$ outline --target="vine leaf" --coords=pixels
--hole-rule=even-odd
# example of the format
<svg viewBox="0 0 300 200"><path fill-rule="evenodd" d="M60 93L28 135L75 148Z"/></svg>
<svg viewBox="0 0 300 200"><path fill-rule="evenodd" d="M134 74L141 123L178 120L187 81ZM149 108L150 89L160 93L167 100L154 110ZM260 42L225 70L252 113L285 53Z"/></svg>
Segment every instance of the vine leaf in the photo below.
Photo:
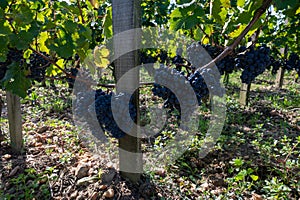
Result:
<svg viewBox="0 0 300 200"><path fill-rule="evenodd" d="M237 6L239 7L243 7L245 4L245 0L237 0Z"/></svg>
<svg viewBox="0 0 300 200"><path fill-rule="evenodd" d="M9 35L10 43L11 45L16 47L19 51L20 50L27 48L29 44L33 41L34 37L34 35L30 32L28 32L24 30L23 30L16 34L11 34Z"/></svg>
<svg viewBox="0 0 300 200"><path fill-rule="evenodd" d="M110 63L109 59L108 58L109 54L109 50L103 46L99 47L94 50L94 61L95 65L101 68L103 68L107 67Z"/></svg>
<svg viewBox="0 0 300 200"><path fill-rule="evenodd" d="M26 25L31 23L34 19L34 14L30 8L30 7L26 5L22 5L21 7L20 5L20 10L15 11L17 12L17 13L14 19L17 24L22 24Z"/></svg>
<svg viewBox="0 0 300 200"><path fill-rule="evenodd" d="M193 28L201 21L197 18L200 16L202 16L205 14L202 8L200 7L196 7L193 5L183 8L177 8L174 10L173 11L170 16L171 17L170 22L170 29L173 30L178 31L176 30L183 29L188 30Z"/></svg>
<svg viewBox="0 0 300 200"><path fill-rule="evenodd" d="M49 37L49 33L45 31L46 32L41 32L39 36L38 37L39 44L39 48L41 52L45 52L45 53L49 54L49 50L45 43Z"/></svg>
<svg viewBox="0 0 300 200"><path fill-rule="evenodd" d="M220 0L215 0L213 1L212 14L213 17L218 23L223 24L224 22L224 17L220 16L223 14L220 15L220 14L222 10L222 5Z"/></svg>
<svg viewBox="0 0 300 200"><path fill-rule="evenodd" d="M294 0L274 0L276 7L280 10L291 8L293 8L297 7L298 4L299 6L299 2Z"/></svg>
<svg viewBox="0 0 300 200"><path fill-rule="evenodd" d="M5 62L6 60L7 55L8 51L7 47L8 41L9 41L7 37L3 36L0 36L0 62Z"/></svg>
<svg viewBox="0 0 300 200"><path fill-rule="evenodd" d="M4 10L8 5L8 1L3 1L1 0L0 3L0 7Z"/></svg>
<svg viewBox="0 0 300 200"><path fill-rule="evenodd" d="M109 7L107 10L107 12L103 21L103 33L106 38L108 38L112 37L113 32L112 29L112 7Z"/></svg>
<svg viewBox="0 0 300 200"><path fill-rule="evenodd" d="M9 65L4 78L2 79L4 87L7 88L5 89L12 92L12 93L17 95L23 98L27 95L26 91L30 88L31 84L30 80L27 78L26 77L24 72L21 68L18 63L14 62L10 65Z"/></svg>

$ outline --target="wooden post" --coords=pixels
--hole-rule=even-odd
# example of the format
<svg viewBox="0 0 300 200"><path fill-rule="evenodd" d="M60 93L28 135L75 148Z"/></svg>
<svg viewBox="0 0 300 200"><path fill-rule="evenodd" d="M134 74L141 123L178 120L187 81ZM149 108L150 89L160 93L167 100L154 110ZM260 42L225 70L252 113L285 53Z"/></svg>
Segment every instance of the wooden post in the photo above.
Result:
<svg viewBox="0 0 300 200"><path fill-rule="evenodd" d="M275 83L275 87L278 88L282 88L284 77L285 69L282 67L280 67L278 71L277 71Z"/></svg>
<svg viewBox="0 0 300 200"><path fill-rule="evenodd" d="M278 71L277 71L275 83L275 87L278 88L282 88L284 77L285 69L282 67L280 67ZM286 60L287 56L287 46L284 48L280 48L280 52Z"/></svg>
<svg viewBox="0 0 300 200"><path fill-rule="evenodd" d="M13 94L9 92L6 92L7 100L8 113L9 127L11 146L14 152L18 154L22 153L23 145L22 126L21 107L20 101L20 97Z"/></svg>
<svg viewBox="0 0 300 200"><path fill-rule="evenodd" d="M131 135L125 135L125 137L119 139L119 162L120 172L123 177L128 179L136 184L140 180L142 168L142 164L141 141L138 137L138 130L132 130ZM114 35L135 28L139 28L141 24L140 5L140 0L112 0L112 5L113 29ZM122 76L124 74L131 69L139 65L138 58L138 51L132 51L120 57L114 62L115 66L116 81L118 81ZM121 87L128 88L129 92L135 86L133 85L139 84L139 74L137 73L132 76L132 78ZM119 41L127 43L127 48L134 50L137 42L140 42L138 36L130 36L130 42L126 41ZM138 103L139 93L137 90L134 95L135 103L138 109ZM120 44L114 44L114 48L120 48Z"/></svg>
<svg viewBox="0 0 300 200"><path fill-rule="evenodd" d="M249 99L249 95L251 84L247 84L243 83L242 84L240 91L240 98L239 100L241 105L246 106L248 105Z"/></svg>

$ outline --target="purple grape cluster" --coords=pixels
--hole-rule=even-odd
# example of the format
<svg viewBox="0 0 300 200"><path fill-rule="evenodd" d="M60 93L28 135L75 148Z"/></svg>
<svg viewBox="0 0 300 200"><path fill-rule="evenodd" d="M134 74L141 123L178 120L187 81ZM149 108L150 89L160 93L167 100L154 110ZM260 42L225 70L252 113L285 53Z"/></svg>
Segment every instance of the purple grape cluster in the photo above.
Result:
<svg viewBox="0 0 300 200"><path fill-rule="evenodd" d="M239 54L235 60L237 69L238 68L242 68L243 70L241 77L240 77L243 83L250 84L258 75L262 74L265 70L271 63L270 53L270 49L265 45L261 45L263 46L260 46L255 49L254 47L250 47L244 54Z"/></svg>

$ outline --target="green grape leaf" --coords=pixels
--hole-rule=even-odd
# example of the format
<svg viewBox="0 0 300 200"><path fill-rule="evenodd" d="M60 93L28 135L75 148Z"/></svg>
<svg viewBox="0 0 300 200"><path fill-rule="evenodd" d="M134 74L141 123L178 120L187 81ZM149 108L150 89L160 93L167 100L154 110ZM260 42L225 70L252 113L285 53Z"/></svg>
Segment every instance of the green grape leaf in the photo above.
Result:
<svg viewBox="0 0 300 200"><path fill-rule="evenodd" d="M34 35L30 32L28 32L24 30L23 30L16 34L11 34L9 35L10 43L11 45L16 47L16 48L20 50L25 49L27 48L29 44L33 41L34 37Z"/></svg>
<svg viewBox="0 0 300 200"><path fill-rule="evenodd" d="M221 10L221 12L219 13L220 19L221 17L222 22L225 22L227 16L228 10L227 9L223 7Z"/></svg>
<svg viewBox="0 0 300 200"><path fill-rule="evenodd" d="M72 56L75 48L74 42L71 36L66 34L61 33L62 37L63 35L64 40L59 39L55 39L52 44L49 38L46 42L46 43L50 50L51 50L57 53L59 57L66 58L68 58Z"/></svg>
<svg viewBox="0 0 300 200"><path fill-rule="evenodd" d="M275 4L275 5L279 10L283 10L285 9L299 7L296 5L299 5L299 1L295 0L274 0Z"/></svg>
<svg viewBox="0 0 300 200"><path fill-rule="evenodd" d="M200 18L197 17L201 17L205 14L202 8L192 5L184 8L178 8L174 10L173 11L170 16L171 18L170 22L170 26L171 30L175 30L176 31L180 29L188 30L193 28L198 24L200 23Z"/></svg>
<svg viewBox="0 0 300 200"><path fill-rule="evenodd" d="M250 176L253 181L257 181L259 177L255 175L250 175Z"/></svg>
<svg viewBox="0 0 300 200"><path fill-rule="evenodd" d="M29 5L23 4L24 5L20 6L20 10L17 10L15 14L16 14L14 19L17 24L22 24L26 25L31 23L34 19L34 14L30 8L27 6Z"/></svg>
<svg viewBox="0 0 300 200"><path fill-rule="evenodd" d="M12 33L9 27L5 25L4 21L0 21L0 35L3 34L3 35L7 35L11 33Z"/></svg>
<svg viewBox="0 0 300 200"><path fill-rule="evenodd" d="M7 90L12 92L12 93L17 95L23 98L25 98L27 94L26 91L30 88L31 84L30 80L26 78L25 73L21 68L18 63L14 62L10 65L9 65L4 78L2 80L3 84L6 89Z"/></svg>
<svg viewBox="0 0 300 200"><path fill-rule="evenodd" d="M0 0L0 7L4 10L8 5L8 1L6 0Z"/></svg>
<svg viewBox="0 0 300 200"><path fill-rule="evenodd" d="M221 4L222 7L225 8L230 8L231 7L231 3L230 0L220 0Z"/></svg>
<svg viewBox="0 0 300 200"><path fill-rule="evenodd" d="M51 66L47 67L46 71L46 75L50 77L56 76L58 73L58 71L60 71L58 68L53 65L49 65Z"/></svg>
<svg viewBox="0 0 300 200"><path fill-rule="evenodd" d="M40 28L41 24L39 22L35 21L34 20L31 24L31 26L28 30L28 32L30 32L33 36L34 38L38 36L40 32Z"/></svg>
<svg viewBox="0 0 300 200"><path fill-rule="evenodd" d="M70 20L66 20L63 25L64 29L65 27L66 32L71 33L75 32L77 28L77 24L74 22Z"/></svg>
<svg viewBox="0 0 300 200"><path fill-rule="evenodd" d="M171 30L175 30L175 31L181 28L183 24L183 21L179 19L182 19L183 17L180 11L180 8L176 8L175 11L174 9L170 16L171 17L170 24L170 28Z"/></svg>
<svg viewBox="0 0 300 200"><path fill-rule="evenodd" d="M112 37L113 33L112 26L112 7L109 7L107 10L107 12L104 18L102 26L103 26L103 35L107 38L108 38Z"/></svg>
<svg viewBox="0 0 300 200"><path fill-rule="evenodd" d="M212 15L213 17L218 23L223 24L223 22L224 22L219 14L221 13L221 1L219 0L214 0L213 2L212 11Z"/></svg>
<svg viewBox="0 0 300 200"><path fill-rule="evenodd" d="M234 177L235 181L239 181L243 180L246 176L247 175L247 171L245 169L241 171Z"/></svg>
<svg viewBox="0 0 300 200"><path fill-rule="evenodd" d="M287 9L285 9L283 13L289 17L291 17L291 18L295 16L295 13L297 13L299 9L300 5L300 2L298 5L294 7L290 7Z"/></svg>
<svg viewBox="0 0 300 200"><path fill-rule="evenodd" d="M242 6L243 8L245 4L245 0L237 0L237 6L242 8Z"/></svg>
<svg viewBox="0 0 300 200"><path fill-rule="evenodd" d="M201 41L202 38L204 34L200 29L201 28L196 28L196 30L195 28L193 32L194 38L196 41Z"/></svg>
<svg viewBox="0 0 300 200"><path fill-rule="evenodd" d="M241 13L236 21L233 21L234 24L243 23L241 24L246 24L250 21L252 17L252 13L250 12L245 12Z"/></svg>
<svg viewBox="0 0 300 200"><path fill-rule="evenodd" d="M88 40L92 40L92 30L88 27L82 26L84 25L79 25L79 29L78 33L83 36Z"/></svg>
<svg viewBox="0 0 300 200"><path fill-rule="evenodd" d="M0 35L0 62L5 62L6 60L7 55L8 51L7 45L9 41L7 37L5 36Z"/></svg>

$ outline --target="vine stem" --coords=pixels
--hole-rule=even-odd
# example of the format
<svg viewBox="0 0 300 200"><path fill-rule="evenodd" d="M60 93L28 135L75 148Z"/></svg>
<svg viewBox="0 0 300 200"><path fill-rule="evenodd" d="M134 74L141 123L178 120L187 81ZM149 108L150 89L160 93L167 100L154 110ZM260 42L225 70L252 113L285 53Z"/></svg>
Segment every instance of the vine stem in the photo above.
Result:
<svg viewBox="0 0 300 200"><path fill-rule="evenodd" d="M81 19L83 24L85 24L85 21L83 16L82 9L80 4L80 0L77 0L77 5L80 13Z"/></svg>
<svg viewBox="0 0 300 200"><path fill-rule="evenodd" d="M235 40L230 46L226 47L224 51L218 56L207 64L200 68L200 69L209 67L213 65L217 62L221 60L232 52L242 40L245 36L250 30L253 26L259 19L261 16L271 4L273 0L267 0L265 1L264 1L261 7L256 10L254 15L252 19L246 27L242 32Z"/></svg>
<svg viewBox="0 0 300 200"><path fill-rule="evenodd" d="M116 84L103 84L100 83L96 85L98 86L108 88L115 88L116 86ZM139 84L141 88L141 86L151 86L155 83L153 82L142 82Z"/></svg>

